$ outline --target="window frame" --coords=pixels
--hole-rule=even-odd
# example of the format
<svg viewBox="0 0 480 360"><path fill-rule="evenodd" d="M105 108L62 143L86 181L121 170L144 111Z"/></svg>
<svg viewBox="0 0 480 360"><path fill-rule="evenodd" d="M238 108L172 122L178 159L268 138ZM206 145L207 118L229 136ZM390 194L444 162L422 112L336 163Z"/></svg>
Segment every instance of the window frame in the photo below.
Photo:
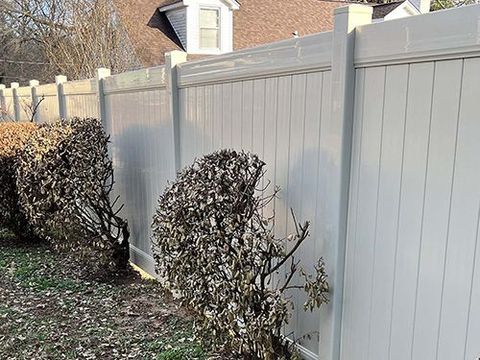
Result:
<svg viewBox="0 0 480 360"><path fill-rule="evenodd" d="M201 51L221 51L222 45L222 34L221 27L222 29L221 9L220 7L212 6L200 5L198 12L198 49ZM203 47L201 41L201 35L203 29L210 30L217 30L217 47ZM201 24L202 11L204 10L216 11L217 15L217 28L207 27L203 27Z"/></svg>

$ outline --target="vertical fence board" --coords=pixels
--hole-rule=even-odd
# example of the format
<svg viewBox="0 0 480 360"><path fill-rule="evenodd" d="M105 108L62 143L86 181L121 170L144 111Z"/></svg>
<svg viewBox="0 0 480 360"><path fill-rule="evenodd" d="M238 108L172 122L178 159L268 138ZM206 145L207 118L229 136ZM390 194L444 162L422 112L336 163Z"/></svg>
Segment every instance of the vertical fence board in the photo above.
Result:
<svg viewBox="0 0 480 360"><path fill-rule="evenodd" d="M181 162L182 166L192 162L194 158L196 141L196 93L196 88L181 89L180 101L185 103L185 116L180 124L180 133L181 143L186 145L181 147Z"/></svg>
<svg viewBox="0 0 480 360"><path fill-rule="evenodd" d="M375 232L373 236L373 256L371 289L365 289L371 293L370 303L368 311L370 322L368 330L368 351L367 359L388 359L389 341L389 327L394 279L394 270L395 262L390 261L395 255L397 224L401 183L406 103L408 91L408 83L409 69L408 65L390 66L386 70L383 118L383 126L378 181L376 216L373 220L375 228Z"/></svg>
<svg viewBox="0 0 480 360"><path fill-rule="evenodd" d="M383 112L385 77L385 67L379 67L366 69L365 86L363 117L363 139L360 150L362 158L359 170L359 186L362 190L358 195L358 202L357 225L354 230L355 243L363 244L357 247L354 254L347 253L347 258L352 260L355 271L353 279L354 283L363 283L361 287L355 285L353 293L348 293L344 295L355 299L357 310L353 315L350 324L345 324L357 332L370 324L369 313L371 298L373 254L373 247L375 235L375 221L377 213L377 205L380 162L380 153L382 144ZM368 342L358 337L352 340L351 347L345 355L348 359L348 354L357 359L367 359Z"/></svg>
<svg viewBox="0 0 480 360"><path fill-rule="evenodd" d="M232 106L231 104L232 110L231 118L232 124L232 148L237 150L241 150L242 146L242 114L243 92L243 82L234 82L232 85Z"/></svg>
<svg viewBox="0 0 480 360"><path fill-rule="evenodd" d="M303 175L304 138L305 116L306 82L306 74L302 74L292 76L291 85L291 100L290 119L289 140L288 171L287 188L283 191L288 191L287 204L286 203L287 215L287 234L295 234L295 225L290 210L294 211L298 221L302 223L305 219L302 211L302 200L303 187L302 189ZM303 324L299 324L298 319L298 315L302 308L303 302L301 296L295 296L296 292L291 292L292 299L294 300L294 312L292 320L293 328L298 337L302 330ZM298 258L303 260L304 245L298 251ZM300 279L298 275L292 279L294 285L299 284ZM290 250L292 245L287 243L287 249Z"/></svg>
<svg viewBox="0 0 480 360"><path fill-rule="evenodd" d="M466 326L467 330L467 335L465 339L464 360L475 359L480 353L480 345L478 339L478 334L480 334L480 322L475 320L480 318L480 241L479 237L480 215L477 219L477 224L474 255L474 263L471 276L469 300L468 315L469 315Z"/></svg>
<svg viewBox="0 0 480 360"><path fill-rule="evenodd" d="M354 327L350 325L353 322L356 300L352 295L356 284L354 280L356 270L352 263L351 254L355 254L357 243L355 239L356 230L358 222L360 183L360 166L362 159L363 123L364 119L365 91L365 85L366 69L357 69L356 74L354 116L354 124L352 142L352 164L350 177L349 212L347 222L347 230L346 253L344 293L342 327L342 340L340 353L341 359L348 359L355 337ZM325 133L322 128L322 135ZM321 185L318 189L322 189Z"/></svg>
<svg viewBox="0 0 480 360"><path fill-rule="evenodd" d="M466 332L466 327L470 314L470 298L472 271L474 264L475 249L477 240L477 227L479 207L480 185L480 171L478 167L471 165L478 162L478 154L480 154L480 124L478 120L478 115L480 108L478 102L478 94L480 94L480 59L466 59L464 65L456 144L453 181L450 208L449 231L447 235L446 255L442 285L443 296L440 317L441 322L438 336L437 353L437 360L460 359L464 356ZM477 345L477 352L475 356L479 355L480 345ZM472 305L477 308L480 306L478 302ZM473 322L479 319L471 317Z"/></svg>
<svg viewBox="0 0 480 360"><path fill-rule="evenodd" d="M241 127L242 131L241 138L241 148L252 153L253 135L253 80L249 80L242 83L242 108L241 115L242 113Z"/></svg>
<svg viewBox="0 0 480 360"><path fill-rule="evenodd" d="M443 294L442 287L447 236L449 225L451 205L451 192L456 143L457 124L462 68L462 60L437 62L436 66L433 95L431 127L429 149L422 235L422 240L418 281L418 290L416 302L416 314L413 343L413 359L434 359L437 355L437 345Z"/></svg>
<svg viewBox="0 0 480 360"><path fill-rule="evenodd" d="M224 148L229 148L233 147L232 135L233 131L233 125L232 120L233 108L232 103L233 99L232 94L233 89L232 87L232 83L225 83L221 85L222 87L222 96L219 100L222 104L222 137L221 146Z"/></svg>
<svg viewBox="0 0 480 360"><path fill-rule="evenodd" d="M318 175L320 131L323 107L327 105L323 98L323 73L306 74L305 81L303 135L302 144L302 166L301 182L298 186L302 189L301 205L296 208L298 219L302 221L311 221L311 236L304 244L299 255L303 262L306 271L311 273L314 269L314 265L322 255L319 251L322 236L316 218L317 214L316 210L319 202L317 194L318 182ZM319 312L315 311L312 313L303 311L303 304L307 300L305 294L298 292L296 296L296 315L297 333L311 334L300 342L306 349L313 349L318 346L319 336L324 334L319 334Z"/></svg>
<svg viewBox="0 0 480 360"><path fill-rule="evenodd" d="M397 231L394 239L395 243L395 254L388 259L394 264L394 279L392 291L388 295L392 297L389 302L391 306L390 317L387 321L389 341L389 356L393 359L403 359L411 357L417 278L421 236L426 167L427 163L431 105L434 68L434 63L410 64L404 147L403 155L401 187Z"/></svg>
<svg viewBox="0 0 480 360"><path fill-rule="evenodd" d="M214 84L213 87L213 95L212 99L213 107L213 127L212 131L213 143L213 149L217 150L222 148L223 121L223 113L222 84Z"/></svg>
<svg viewBox="0 0 480 360"><path fill-rule="evenodd" d="M265 130L266 132L265 124L266 108L265 110L266 83L265 79L254 80L253 87L253 94L252 117L252 152L258 155L262 159L264 159L264 150Z"/></svg>
<svg viewBox="0 0 480 360"><path fill-rule="evenodd" d="M205 87L203 112L205 117L204 118L204 142L203 146L202 153L209 153L214 150L213 143L213 135L214 131L213 124L213 105L214 101L213 94L213 88L211 84Z"/></svg>

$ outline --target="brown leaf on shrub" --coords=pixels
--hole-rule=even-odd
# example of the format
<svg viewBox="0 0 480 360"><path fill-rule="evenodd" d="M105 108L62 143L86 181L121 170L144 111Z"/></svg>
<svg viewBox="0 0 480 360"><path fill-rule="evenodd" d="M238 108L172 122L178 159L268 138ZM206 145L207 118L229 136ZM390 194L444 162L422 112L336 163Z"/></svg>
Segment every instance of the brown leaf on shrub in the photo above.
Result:
<svg viewBox="0 0 480 360"><path fill-rule="evenodd" d="M309 223L299 224L295 221L297 232L288 237L292 249L288 251L284 247L286 239L276 239L273 232L273 219L263 217L262 206L272 198L262 198L259 194L258 187L264 174L264 164L256 155L228 150L222 150L199 159L180 173L177 179L162 195L153 221L153 252L159 274L168 288L179 294L184 304L193 308L199 316L196 324L196 332L209 346L232 349L245 358L254 359L291 359L293 354L290 344L282 334L282 328L288 321L292 303L285 293L296 287L290 284L300 264L294 257L295 252L308 236ZM327 301L326 294L328 286L322 260L317 268L320 273L312 277L306 277L307 283L301 286L313 300L308 302L307 307L315 308ZM280 277L277 272L286 267L286 280Z"/></svg>
<svg viewBox="0 0 480 360"><path fill-rule="evenodd" d="M31 137L20 157L17 175L17 184L20 194L20 203L29 220L40 234L49 239L59 248L74 250L78 256L91 260L91 264L104 269L126 268L128 262L129 254L128 240L129 236L127 222L118 215L120 208L109 198L114 185L112 162L108 155L109 138L105 133L99 120L75 118L71 120L44 125Z"/></svg>
<svg viewBox="0 0 480 360"><path fill-rule="evenodd" d="M25 144L36 130L37 125L30 123L0 122L0 227L7 227L19 237L27 238L31 236L29 229L28 223L19 206L16 184L16 157L19 152L23 150Z"/></svg>

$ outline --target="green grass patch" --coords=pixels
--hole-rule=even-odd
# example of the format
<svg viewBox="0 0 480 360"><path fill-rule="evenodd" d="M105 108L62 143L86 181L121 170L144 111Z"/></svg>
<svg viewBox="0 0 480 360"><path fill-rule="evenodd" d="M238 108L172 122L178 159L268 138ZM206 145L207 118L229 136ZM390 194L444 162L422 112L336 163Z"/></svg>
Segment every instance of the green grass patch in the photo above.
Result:
<svg viewBox="0 0 480 360"><path fill-rule="evenodd" d="M188 359L192 360L197 359L201 360L206 359L205 354L203 350L200 346L187 346L183 347L176 347L162 351L157 357L157 360L184 360Z"/></svg>

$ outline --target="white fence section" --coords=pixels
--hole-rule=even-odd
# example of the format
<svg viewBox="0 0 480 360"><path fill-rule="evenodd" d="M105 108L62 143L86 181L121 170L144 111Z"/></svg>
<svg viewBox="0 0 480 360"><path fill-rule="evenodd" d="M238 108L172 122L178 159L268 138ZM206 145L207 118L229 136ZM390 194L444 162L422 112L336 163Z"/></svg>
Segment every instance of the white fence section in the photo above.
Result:
<svg viewBox="0 0 480 360"><path fill-rule="evenodd" d="M191 163L194 158L224 147L255 152L267 163L267 179L284 189L269 211L275 210L277 236L283 236L293 230L288 208L295 208L298 218L312 221L312 236L299 252L309 267L320 255L326 258L332 286L331 304L315 314L302 312L303 297L294 293L295 309L290 328L297 335L314 334L300 341L305 359L350 360L422 359L468 360L480 358L480 250L478 232L480 217L480 172L477 159L480 149L480 33L480 5L370 25L372 8L354 5L336 10L334 31L186 63L184 53L167 53L165 66L111 76L104 68L95 79L72 82L58 76L55 84L0 88L1 119L29 120L20 103L41 101L36 122L46 122L73 116L100 116L112 138L112 155L116 172L117 190L126 204L123 215L128 218L132 232L132 260L151 273L154 262L150 254L150 224L158 196L180 168Z"/></svg>
<svg viewBox="0 0 480 360"><path fill-rule="evenodd" d="M354 142L346 258L342 358L363 360L386 359L436 359L440 360L475 359L480 358L480 257L478 243L480 192L480 169L477 158L480 151L480 53L478 23L480 12L477 6L357 28L356 49L356 93Z"/></svg>
<svg viewBox="0 0 480 360"><path fill-rule="evenodd" d="M16 116L14 106L14 98L13 94L15 83L12 83L10 88L5 88L5 85L0 85L0 119L4 121L11 121L16 119Z"/></svg>
<svg viewBox="0 0 480 360"><path fill-rule="evenodd" d="M152 218L159 196L165 188L167 181L175 178L173 126L169 110L169 102L166 88L165 67L160 67L107 77L104 81L105 106L106 110L105 119L107 129L112 135L112 154L115 168L116 188L125 203L124 216L128 219L133 243L131 247L132 251L132 260L150 273L154 273L153 259L150 254L150 242Z"/></svg>
<svg viewBox="0 0 480 360"><path fill-rule="evenodd" d="M32 91L30 87L21 87L13 90L16 94L16 97L18 101L18 108L17 110L20 117L20 121L29 121L33 113L32 105L33 107Z"/></svg>
<svg viewBox="0 0 480 360"><path fill-rule="evenodd" d="M36 92L37 100L39 103L37 120L42 123L56 121L63 117L59 111L59 101L63 101L63 99L58 97L58 93L59 89L56 84L47 84L36 87Z"/></svg>
<svg viewBox="0 0 480 360"><path fill-rule="evenodd" d="M67 118L74 117L99 117L98 106L98 100L97 96L98 86L98 82L92 79L85 80L66 82L62 82L60 86L60 91L64 98L64 104L66 111L65 115Z"/></svg>
<svg viewBox="0 0 480 360"><path fill-rule="evenodd" d="M328 249L329 243L322 240L322 236L329 237L336 230L330 227L334 222L334 215L327 210L328 206L336 207L339 181L332 154L336 147L331 141L335 127L329 115L331 79L329 46L320 46L324 43L331 44L331 33L311 36L295 42L291 41L276 44L250 57L256 64L239 68L242 79L237 80L236 71L227 72L234 80L229 77L218 77L218 82L208 83L208 73L213 70L207 65L203 75L200 67L195 73L195 79L188 75L196 65L187 63L181 65L179 73L180 93L180 123L181 165L185 166L191 163L195 158L221 148L230 148L249 151L257 154L268 164L266 178L283 189L274 204L276 217L276 235L282 238L295 231L289 208L294 208L299 219L310 219L312 223L312 238L300 250L302 258L311 266L326 252L335 253ZM314 333L312 337L301 344L310 349L318 348L319 313L306 313L302 309L305 299L298 295L295 299L295 334ZM300 51L312 59L300 74L287 74L279 66L277 74L258 72L257 65L270 61L269 57L287 58L293 52ZM235 54L235 59L241 62L241 54ZM224 65L216 63L218 72Z"/></svg>

